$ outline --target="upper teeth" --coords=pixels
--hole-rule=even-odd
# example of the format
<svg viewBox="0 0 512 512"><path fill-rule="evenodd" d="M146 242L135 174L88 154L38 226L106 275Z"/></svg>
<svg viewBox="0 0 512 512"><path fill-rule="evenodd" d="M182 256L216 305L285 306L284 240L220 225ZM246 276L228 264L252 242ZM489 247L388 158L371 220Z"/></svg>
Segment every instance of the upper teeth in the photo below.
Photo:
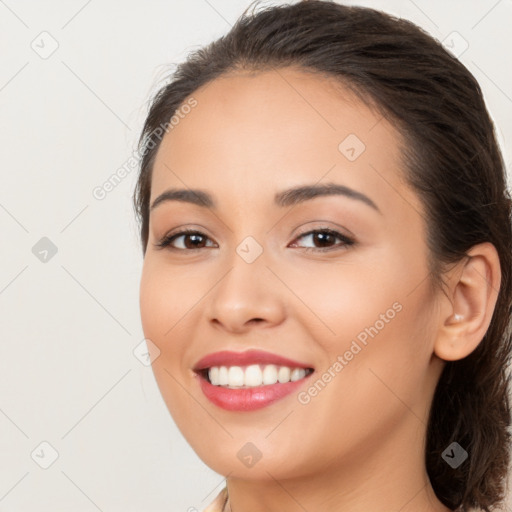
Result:
<svg viewBox="0 0 512 512"><path fill-rule="evenodd" d="M213 367L209 368L208 374L210 382L215 385L234 387L240 387L245 386L250 387L280 383L284 383L298 380L306 376L306 370L303 368L291 368L284 366L279 367L273 364L263 365L254 364L246 367L237 366L225 367L227 366Z"/></svg>

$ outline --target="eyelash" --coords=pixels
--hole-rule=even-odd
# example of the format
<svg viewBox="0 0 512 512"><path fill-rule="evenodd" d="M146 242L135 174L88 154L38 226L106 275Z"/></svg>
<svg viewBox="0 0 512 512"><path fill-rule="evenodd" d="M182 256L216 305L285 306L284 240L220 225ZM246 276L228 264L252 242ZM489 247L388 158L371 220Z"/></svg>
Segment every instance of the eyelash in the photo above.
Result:
<svg viewBox="0 0 512 512"><path fill-rule="evenodd" d="M313 230L300 234L296 239L296 240L309 235L321 233L326 233L342 240L343 244L337 246L326 248L303 247L301 248L307 252L313 251L314 252L326 252L338 249L344 249L355 244L355 241L351 238L336 231L328 228L321 228ZM193 251L203 249L202 247L189 249L178 249L171 246L172 242L181 236L192 235L198 235L209 238L199 231L191 229L186 229L174 234L164 236L155 246L161 249L168 248L169 250L180 251Z"/></svg>

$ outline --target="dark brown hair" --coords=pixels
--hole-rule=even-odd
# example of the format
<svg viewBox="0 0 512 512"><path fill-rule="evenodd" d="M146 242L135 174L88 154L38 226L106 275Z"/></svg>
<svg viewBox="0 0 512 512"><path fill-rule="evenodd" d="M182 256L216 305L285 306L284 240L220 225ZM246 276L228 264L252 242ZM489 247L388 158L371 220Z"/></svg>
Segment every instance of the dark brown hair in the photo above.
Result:
<svg viewBox="0 0 512 512"><path fill-rule="evenodd" d="M510 326L512 295L511 267L512 259L511 200L506 186L505 167L479 85L470 72L437 41L413 23L370 8L350 7L327 1L310 0L289 5L271 6L249 14L247 9L225 36L190 54L153 98L139 141L141 168L133 199L141 230L143 255L147 247L152 166L161 138L161 129L198 88L226 73L275 69L291 66L336 79L374 107L393 124L405 142L402 149L407 181L425 206L432 284L442 285L443 272L453 263L460 261L473 246L482 242L492 242L499 254L502 276L498 299L489 328L479 346L463 360L447 362L436 388L428 422L425 460L428 474L437 497L447 507L465 511L473 507L488 511L503 501L510 456L510 431L511 415L508 391L509 379L508 368L512 345ZM468 459L454 470L442 457L443 451L455 440L469 453Z"/></svg>

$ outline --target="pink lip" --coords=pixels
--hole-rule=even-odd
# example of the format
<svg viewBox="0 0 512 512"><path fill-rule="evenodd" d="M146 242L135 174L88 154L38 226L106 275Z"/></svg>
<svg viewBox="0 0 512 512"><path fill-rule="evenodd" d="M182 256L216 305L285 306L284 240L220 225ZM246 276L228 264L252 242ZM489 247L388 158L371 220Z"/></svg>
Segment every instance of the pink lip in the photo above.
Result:
<svg viewBox="0 0 512 512"><path fill-rule="evenodd" d="M251 411L265 407L292 393L305 383L313 373L311 373L304 378L296 381L291 381L287 383L278 383L271 385L264 385L252 388L232 389L212 384L202 376L198 375L199 383L202 391L207 398L214 404L224 409L231 411Z"/></svg>
<svg viewBox="0 0 512 512"><path fill-rule="evenodd" d="M312 373L301 379L284 383L279 383L248 388L233 389L221 386L213 385L208 381L204 375L205 370L214 366L246 366L254 364L274 364L278 366L286 366L292 368L313 368L310 365L268 352L254 349L243 352L222 351L209 354L202 358L195 364L194 369L199 379L200 388L206 397L214 404L224 409L232 411L251 411L265 407L278 400L285 397L304 384Z"/></svg>
<svg viewBox="0 0 512 512"><path fill-rule="evenodd" d="M215 366L245 366L253 364L272 364L291 367L289 368L312 368L312 366L307 364L268 352L254 349L243 352L221 351L209 354L199 360L194 366L194 372Z"/></svg>

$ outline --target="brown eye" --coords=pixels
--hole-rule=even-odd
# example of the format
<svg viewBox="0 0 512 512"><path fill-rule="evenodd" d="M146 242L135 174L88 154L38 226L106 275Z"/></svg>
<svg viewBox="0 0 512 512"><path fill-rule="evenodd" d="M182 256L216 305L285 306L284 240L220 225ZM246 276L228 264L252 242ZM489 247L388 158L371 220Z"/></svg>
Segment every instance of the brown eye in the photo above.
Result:
<svg viewBox="0 0 512 512"><path fill-rule="evenodd" d="M318 229L301 234L296 240L309 238L313 243L313 247L301 247L307 251L320 251L318 252L333 250L337 248L342 248L355 244L354 240L332 229ZM160 248L167 248L179 251L202 249L209 247L213 245L207 245L207 241L211 241L204 233L194 230L185 230L177 233L165 236L155 245ZM295 241L292 247L297 247ZM336 240L342 241L336 244Z"/></svg>
<svg viewBox="0 0 512 512"><path fill-rule="evenodd" d="M305 233L299 236L296 240L309 237L313 244L313 245L317 244L321 247L303 247L307 251L325 251L341 247L353 245L355 242L350 238L334 230L328 229L317 229ZM335 244L336 239L341 240L341 243Z"/></svg>
<svg viewBox="0 0 512 512"><path fill-rule="evenodd" d="M205 247L205 241L209 240L207 236L198 231L192 230L186 230L171 235L167 235L160 240L157 246L161 248L170 247L168 248L179 250L188 250L201 249ZM174 245L176 241L182 239L177 245Z"/></svg>

